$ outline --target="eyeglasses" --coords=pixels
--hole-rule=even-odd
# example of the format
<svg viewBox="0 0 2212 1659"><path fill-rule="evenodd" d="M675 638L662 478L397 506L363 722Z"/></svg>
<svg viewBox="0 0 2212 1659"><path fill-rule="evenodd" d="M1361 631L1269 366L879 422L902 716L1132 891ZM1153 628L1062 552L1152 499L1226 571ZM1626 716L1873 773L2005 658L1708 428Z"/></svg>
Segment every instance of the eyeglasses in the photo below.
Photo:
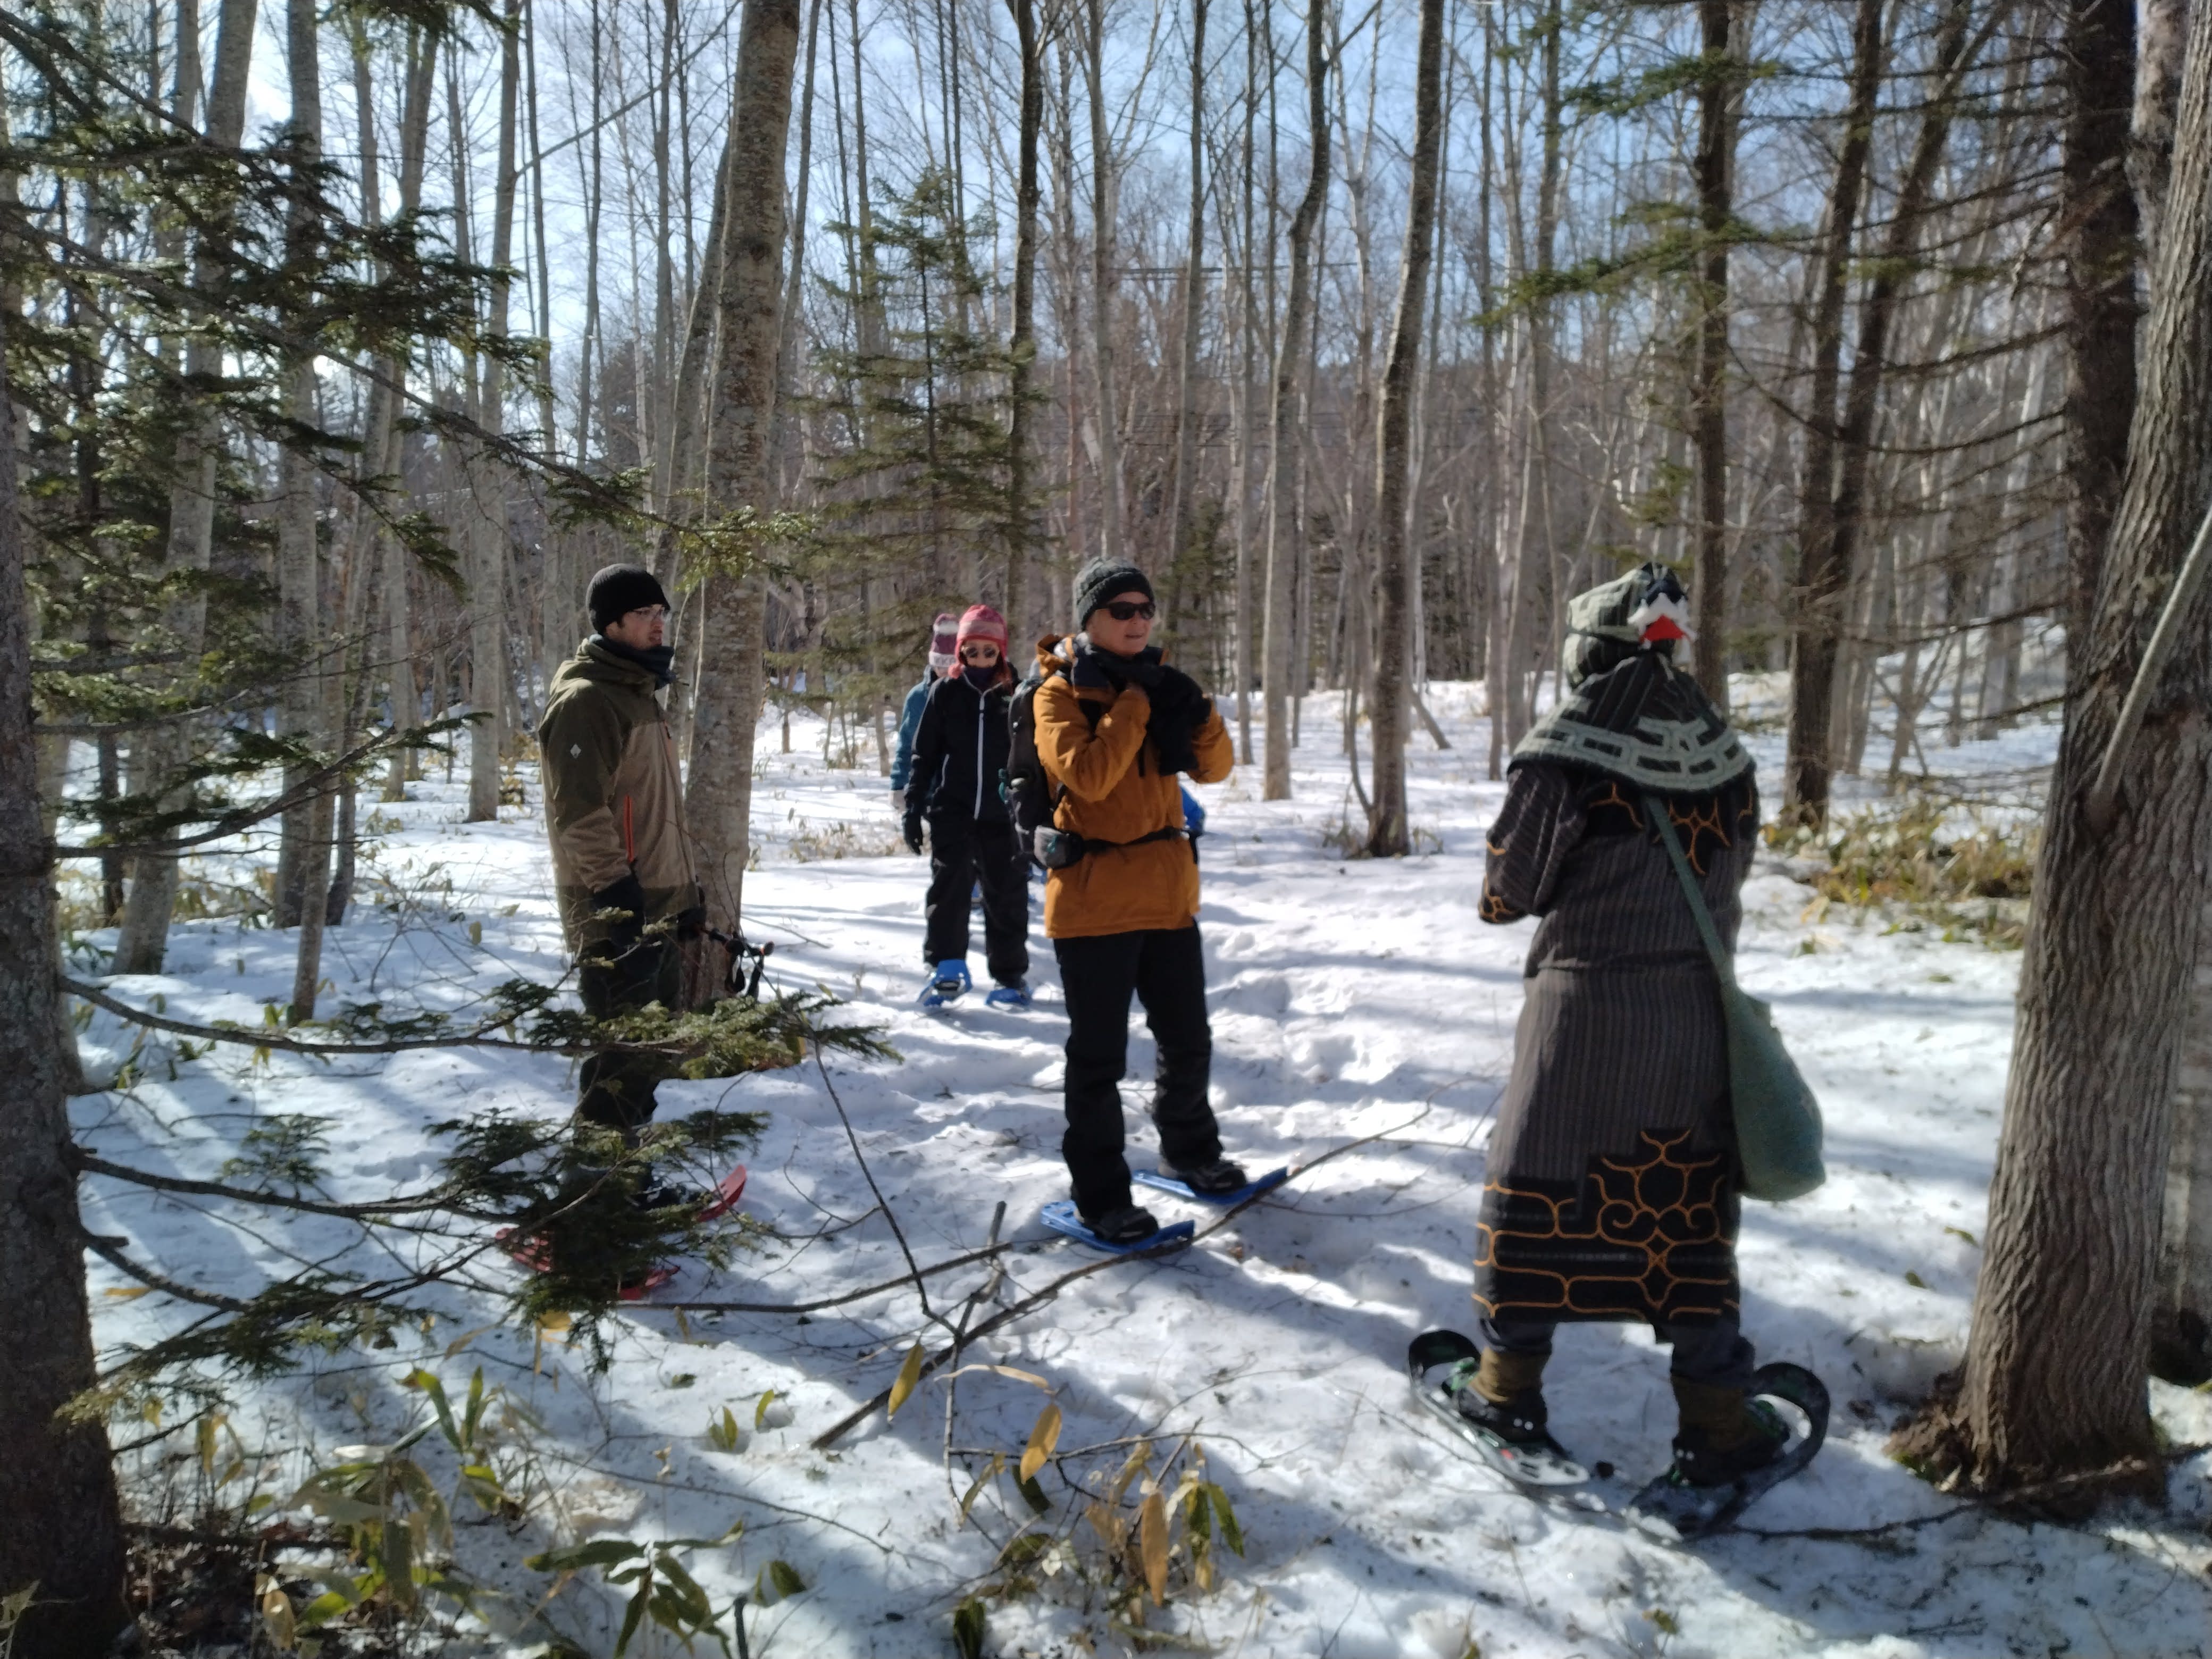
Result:
<svg viewBox="0 0 2212 1659"><path fill-rule="evenodd" d="M1115 621L1123 623L1140 618L1149 621L1154 618L1157 610L1152 601L1140 602L1117 602L1110 603L1103 607Z"/></svg>

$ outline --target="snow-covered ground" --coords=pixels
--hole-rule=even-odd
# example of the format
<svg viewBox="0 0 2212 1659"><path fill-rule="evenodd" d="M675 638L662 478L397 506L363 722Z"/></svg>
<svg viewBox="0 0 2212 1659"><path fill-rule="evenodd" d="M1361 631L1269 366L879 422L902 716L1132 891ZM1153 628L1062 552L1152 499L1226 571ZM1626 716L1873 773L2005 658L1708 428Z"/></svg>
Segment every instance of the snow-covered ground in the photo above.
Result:
<svg viewBox="0 0 2212 1659"><path fill-rule="evenodd" d="M969 1353L1042 1380L1065 1419L1039 1529L1074 1540L1022 1570L1036 1587L988 1607L989 1655L1133 1651L1111 1622L1079 1489L1111 1480L1139 1436L1165 1453L1194 1437L1241 1523L1245 1557L1224 1556L1220 1586L1148 1614L1174 1650L1283 1656L2203 1654L2212 1639L2207 1460L2176 1462L2169 1510L2111 1512L2093 1528L2023 1527L1947 1499L1883 1455L1887 1426L1963 1344L2011 1031L2018 957L1826 909L1776 868L1751 882L1741 963L1824 1101L1832 1180L1801 1202L1747 1207L1741 1251L1747 1328L1764 1356L1812 1366L1836 1393L1830 1445L1808 1474L1763 1499L1739 1534L1674 1550L1604 1515L1539 1504L1505 1488L1412 1406L1401 1366L1407 1339L1431 1326L1468 1327L1468 1264L1491 1113L1508 1069L1529 925L1488 928L1476 920L1483 831L1498 803L1474 687L1431 690L1451 750L1416 739L1411 802L1425 853L1403 862L1347 862L1325 842L1351 807L1332 698L1309 701L1291 803L1261 804L1249 769L1207 791L1204 926L1216 1050L1213 1096L1231 1152L1255 1169L1309 1165L1276 1194L1174 1258L1092 1273ZM341 1444L392 1441L427 1409L400 1379L419 1364L461 1386L476 1366L536 1418L506 1431L507 1455L534 1465L542 1496L520 1528L462 1527L461 1561L528 1604L549 1587L520 1558L582 1537L744 1537L689 1557L698 1579L725 1605L780 1559L810 1588L747 1617L753 1654L931 1656L951 1652L951 1618L1030 1512L1006 1477L989 1482L963 1524L958 1504L994 1450L1018 1459L1044 1398L1030 1381L988 1370L926 1382L892 1422L878 1413L827 1452L809 1441L890 1382L912 1344L944 1340L910 1285L801 1316L628 1310L605 1376L555 1334L495 1324L512 1268L495 1255L439 1293L445 1316L396 1346L313 1356L300 1375L244 1391L229 1419L279 1495ZM978 1249L1006 1201L1006 1304L1092 1259L1037 1224L1038 1206L1065 1193L1060 1157L1060 992L1039 927L1034 1011L919 1010L922 863L899 852L886 789L873 771L825 769L818 729L797 721L789 756L765 725L755 817L768 846L747 885L749 929L775 942L775 979L830 989L897 1048L899 1060L830 1068L875 1183L925 1265ZM558 1117L574 1087L559 1060L449 1049L321 1065L228 1048L74 1107L85 1140L101 1155L162 1172L212 1178L250 1130L297 1113L322 1118L333 1199L370 1199L422 1183L435 1169L428 1124L497 1106ZM432 782L379 812L368 907L328 939L329 1001L458 1007L495 982L562 974L534 777L524 807L465 826L460 787ZM663 1299L816 1303L899 1276L904 1262L812 1064L786 1072L663 1089L664 1116L719 1104L769 1113L745 1205L776 1237L728 1275L688 1269ZM358 1236L318 1218L250 1212L90 1179L87 1222L178 1280L238 1292L300 1271ZM1565 1327L1547 1383L1556 1432L1619 1472L1595 1489L1615 1509L1663 1462L1673 1419L1662 1352L1632 1328ZM289 995L291 938L210 921L179 926L165 976L112 981L118 995L187 1019L250 1021ZM587 1573L546 1610L588 1653L611 1653L617 1608ZM2049 758L2050 728L1930 755L1961 775L2016 774ZM119 1345L190 1316L162 1298L94 1296L100 1338ZM2212 1440L2212 1399L2154 1384L2160 1422L2178 1443ZM957 1314L988 1271L981 1264L930 1279L928 1312ZM1152 1054L1139 1027L1127 1091L1136 1164L1149 1150L1140 1105ZM87 1030L88 1058L120 1054L131 1034L103 1014ZM750 1433L727 1450L706 1434L726 1405ZM1778 777L1778 738L1760 737L1764 776Z"/></svg>

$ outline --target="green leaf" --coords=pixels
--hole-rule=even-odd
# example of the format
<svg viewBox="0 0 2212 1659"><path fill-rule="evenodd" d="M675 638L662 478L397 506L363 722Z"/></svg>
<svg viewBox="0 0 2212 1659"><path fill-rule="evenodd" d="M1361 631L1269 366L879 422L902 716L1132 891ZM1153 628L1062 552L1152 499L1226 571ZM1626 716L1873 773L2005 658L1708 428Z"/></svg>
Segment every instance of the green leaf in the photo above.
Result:
<svg viewBox="0 0 2212 1659"><path fill-rule="evenodd" d="M573 1572L592 1567L608 1567L645 1553L642 1547L630 1540L603 1539L580 1545L555 1548L526 1559L525 1565L535 1571Z"/></svg>
<svg viewBox="0 0 2212 1659"><path fill-rule="evenodd" d="M768 1570L769 1579L780 1595L789 1596L804 1593L808 1588L797 1571L780 1558L769 1563Z"/></svg>
<svg viewBox="0 0 2212 1659"><path fill-rule="evenodd" d="M641 1582L638 1589L629 1600L614 1651L615 1659L623 1659L642 1618L649 1606L653 1582L648 1571Z"/></svg>
<svg viewBox="0 0 2212 1659"><path fill-rule="evenodd" d="M1207 1482L1203 1486L1214 1517L1218 1521L1223 1540L1241 1558L1245 1553L1242 1532L1228 1496L1218 1484Z"/></svg>
<svg viewBox="0 0 2212 1659"><path fill-rule="evenodd" d="M960 1659L981 1659L987 1631L987 1615L984 1605L979 1598L970 1595L955 1608L952 1621L953 1639Z"/></svg>
<svg viewBox="0 0 2212 1659"><path fill-rule="evenodd" d="M908 1352L890 1390L887 1404L886 1418L891 1418L911 1395L919 1382L925 1356L923 1346L918 1341Z"/></svg>
<svg viewBox="0 0 2212 1659"><path fill-rule="evenodd" d="M770 1407L778 1397L778 1392L772 1389L763 1392L757 1401L754 1415L754 1427L757 1431L766 1427L766 1416ZM897 1403L902 1403L904 1396L895 1385L894 1393ZM900 1381L905 1382L905 1370L902 1366ZM894 1412L897 1408L895 1402L890 1408ZM910 1392L912 1384L908 1383L907 1391Z"/></svg>

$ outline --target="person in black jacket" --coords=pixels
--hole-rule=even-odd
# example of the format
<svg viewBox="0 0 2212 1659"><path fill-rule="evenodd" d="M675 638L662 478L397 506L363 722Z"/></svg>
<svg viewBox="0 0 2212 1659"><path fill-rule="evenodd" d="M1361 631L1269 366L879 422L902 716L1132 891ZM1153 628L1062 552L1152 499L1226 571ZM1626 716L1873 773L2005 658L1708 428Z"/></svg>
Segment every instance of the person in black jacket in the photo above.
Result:
<svg viewBox="0 0 2212 1659"><path fill-rule="evenodd" d="M1008 626L997 611L980 604L966 611L958 626L956 672L931 685L915 735L906 799L905 840L911 851L921 852L925 818L930 833L931 879L927 896L925 956L932 971L920 999L927 1006L942 1006L970 988L967 965L971 890L981 884L988 972L996 987L986 1000L994 1006L1029 1006L1027 860L1019 845L1002 788L1010 746L1009 707L1015 678L1006 656Z"/></svg>

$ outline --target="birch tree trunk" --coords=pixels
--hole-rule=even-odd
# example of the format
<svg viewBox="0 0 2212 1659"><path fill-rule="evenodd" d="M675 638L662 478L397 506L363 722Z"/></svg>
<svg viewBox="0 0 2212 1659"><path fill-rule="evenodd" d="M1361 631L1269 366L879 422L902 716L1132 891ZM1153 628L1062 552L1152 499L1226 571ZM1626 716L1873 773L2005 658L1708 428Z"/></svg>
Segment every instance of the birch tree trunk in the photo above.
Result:
<svg viewBox="0 0 2212 1659"><path fill-rule="evenodd" d="M1293 662L1297 620L1295 602L1303 526L1297 520L1304 450L1299 418L1300 381L1312 325L1312 242L1329 181L1329 132L1327 101L1327 0L1310 0L1307 24L1306 70L1310 151L1309 179L1289 226L1290 267L1288 290L1274 368L1270 453L1267 477L1268 545L1264 641L1265 757L1262 799L1271 800L1291 798L1291 696L1303 689L1305 665Z"/></svg>
<svg viewBox="0 0 2212 1659"><path fill-rule="evenodd" d="M774 418L784 258L786 160L799 28L799 0L750 0L743 13L733 85L716 362L713 379L706 491L709 517L724 522L749 511L764 519L775 509ZM734 934L741 925L743 876L750 850L749 826L754 738L763 695L765 598L763 579L748 552L718 557L704 576L704 643L696 699L685 809L711 925Z"/></svg>
<svg viewBox="0 0 2212 1659"><path fill-rule="evenodd" d="M409 556L398 537L383 538L385 656L389 666L388 688L394 726L403 730L416 726L421 718L410 626ZM419 209L427 154L428 125L436 63L437 35L430 31L410 31L408 75L403 101L400 131L399 209L403 216ZM393 752L382 794L386 802L403 801L413 751L400 748Z"/></svg>
<svg viewBox="0 0 2212 1659"><path fill-rule="evenodd" d="M8 313L0 308L0 1064L10 1085L0 1121L0 1586L37 1586L37 1599L11 1635L12 1659L71 1659L106 1651L109 1638L126 1623L122 1522L105 1425L98 1417L64 1419L61 1408L98 1382L64 1086L73 1060L63 1049L51 848L36 787L40 772L32 702L30 605L25 580L25 538L16 490L16 420L6 377Z"/></svg>
<svg viewBox="0 0 2212 1659"><path fill-rule="evenodd" d="M2124 487L2102 564L2090 632L2070 667L2064 724L2045 817L1983 1268L1957 1399L1936 1403L1905 1436L1905 1448L1990 1492L2069 1475L2096 1475L2081 1490L2165 1491L2145 1391L2173 1100L2212 859L2212 587L2195 594L2127 763L2116 813L2101 835L2083 806L2156 619L2212 495L2212 29L2197 29L2186 52L2165 234L2154 271Z"/></svg>
<svg viewBox="0 0 2212 1659"><path fill-rule="evenodd" d="M1399 295L1382 384L1376 438L1376 531L1379 622L1370 702L1373 769L1367 848L1371 856L1403 856L1410 850L1406 802L1405 765L1410 698L1408 679L1414 657L1408 574L1408 442L1422 342L1422 327L1434 238L1442 131L1441 85L1444 21L1444 0L1421 0L1417 58L1415 131Z"/></svg>
<svg viewBox="0 0 2212 1659"><path fill-rule="evenodd" d="M1251 479L1255 438L1254 418L1258 320L1255 313L1254 262L1255 256L1255 124L1258 97L1259 27L1255 0L1244 0L1247 72L1242 135L1242 252L1238 313L1239 368L1235 481L1236 586L1235 670L1238 761L1247 766L1253 763L1250 695L1255 677L1255 632L1252 605L1253 567ZM1270 40L1267 70L1272 82L1273 65ZM1268 254L1272 270L1272 235Z"/></svg>

